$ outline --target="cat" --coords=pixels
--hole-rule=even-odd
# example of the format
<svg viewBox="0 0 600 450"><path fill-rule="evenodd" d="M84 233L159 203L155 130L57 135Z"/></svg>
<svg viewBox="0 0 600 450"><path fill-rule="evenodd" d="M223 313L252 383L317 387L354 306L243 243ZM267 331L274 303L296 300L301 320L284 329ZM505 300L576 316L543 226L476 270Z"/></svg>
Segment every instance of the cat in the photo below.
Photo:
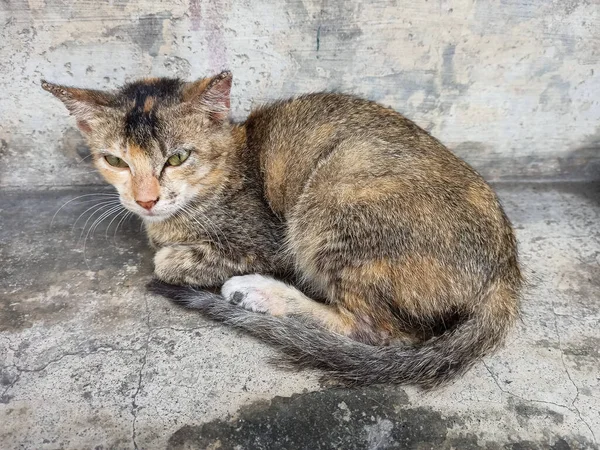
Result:
<svg viewBox="0 0 600 450"><path fill-rule="evenodd" d="M42 87L60 99L70 111L89 143L95 164L104 178L118 190L122 204L142 218L155 255L155 282L150 289L216 319L245 330L279 347L282 362L321 369L338 382L353 385L380 383L416 384L428 388L437 386L468 370L476 360L500 346L519 314L522 280L513 228L491 187L470 167L420 127L392 109L355 96L317 92L255 108L243 124L229 121L232 74L227 72L188 83L179 79L150 78L132 82L113 92L73 88L42 81Z"/></svg>

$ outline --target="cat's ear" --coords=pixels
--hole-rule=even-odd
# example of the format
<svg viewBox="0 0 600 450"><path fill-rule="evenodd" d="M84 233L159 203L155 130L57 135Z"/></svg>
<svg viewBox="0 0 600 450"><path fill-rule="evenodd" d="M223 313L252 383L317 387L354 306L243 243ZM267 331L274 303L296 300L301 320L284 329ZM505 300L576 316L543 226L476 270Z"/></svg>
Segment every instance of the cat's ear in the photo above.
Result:
<svg viewBox="0 0 600 450"><path fill-rule="evenodd" d="M41 85L43 89L51 93L63 102L67 108L77 120L77 124L81 131L88 134L92 131L91 122L101 114L104 107L110 106L114 98L113 94L102 91L75 88L55 84L42 80Z"/></svg>
<svg viewBox="0 0 600 450"><path fill-rule="evenodd" d="M225 71L214 77L201 79L186 84L183 91L183 101L192 104L198 105L207 110L212 121L219 124L224 122L228 118L230 107L230 94L232 83L232 73L229 71Z"/></svg>

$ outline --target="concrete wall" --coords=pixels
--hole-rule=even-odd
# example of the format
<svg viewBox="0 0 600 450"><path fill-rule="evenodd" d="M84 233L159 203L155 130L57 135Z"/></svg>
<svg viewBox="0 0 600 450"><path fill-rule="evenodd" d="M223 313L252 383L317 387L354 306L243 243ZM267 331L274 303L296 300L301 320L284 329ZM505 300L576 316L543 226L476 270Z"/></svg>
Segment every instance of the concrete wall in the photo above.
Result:
<svg viewBox="0 0 600 450"><path fill-rule="evenodd" d="M0 3L0 186L14 188L97 183L101 182L82 158L88 153L63 105L39 88L39 79L97 88L112 88L132 78L150 75L201 77L229 67L234 73L233 104L235 118L243 118L254 104L303 92L330 89L356 93L392 106L430 131L491 179L587 179L600 177L600 1L594 0L399 1L271 0L95 1L5 0Z"/></svg>

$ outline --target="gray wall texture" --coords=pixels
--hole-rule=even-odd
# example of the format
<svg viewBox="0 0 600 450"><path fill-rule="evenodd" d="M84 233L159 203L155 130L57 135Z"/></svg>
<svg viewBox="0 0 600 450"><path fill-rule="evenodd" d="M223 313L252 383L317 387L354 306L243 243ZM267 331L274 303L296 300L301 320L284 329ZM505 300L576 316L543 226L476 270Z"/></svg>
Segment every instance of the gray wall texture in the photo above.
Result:
<svg viewBox="0 0 600 450"><path fill-rule="evenodd" d="M88 164L86 147L62 105L39 87L39 79L95 88L113 88L128 80L147 75L192 78L207 76L227 67L234 72L233 116L241 120L255 104L308 91L333 90L359 94L395 108L434 134L491 180L594 179L600 178L600 2L596 0L428 0L416 1L386 0L255 0L103 1L3 0L0 4L0 187L21 188L101 183Z"/></svg>

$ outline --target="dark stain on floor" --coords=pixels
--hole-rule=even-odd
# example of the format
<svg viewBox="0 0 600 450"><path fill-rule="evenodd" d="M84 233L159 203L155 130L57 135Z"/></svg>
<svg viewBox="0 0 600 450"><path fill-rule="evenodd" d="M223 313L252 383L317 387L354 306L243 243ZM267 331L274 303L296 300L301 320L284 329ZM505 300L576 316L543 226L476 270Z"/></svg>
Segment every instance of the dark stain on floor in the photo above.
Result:
<svg viewBox="0 0 600 450"><path fill-rule="evenodd" d="M478 443L477 436L470 433L461 435L460 430L466 421L456 416L444 416L439 412L423 407L410 407L407 397L403 390L396 388L370 387L361 389L335 389L294 395L288 398L276 397L269 402L260 401L241 408L236 414L224 420L219 419L200 425L186 425L173 434L169 440L167 448L172 450L187 449L253 450L290 449L304 449L309 450L332 449L356 450L363 449L457 449L466 450L483 448L488 449L537 450L547 449L566 450L593 447L579 437L554 436L543 442ZM519 413L539 415L540 411L521 408Z"/></svg>

